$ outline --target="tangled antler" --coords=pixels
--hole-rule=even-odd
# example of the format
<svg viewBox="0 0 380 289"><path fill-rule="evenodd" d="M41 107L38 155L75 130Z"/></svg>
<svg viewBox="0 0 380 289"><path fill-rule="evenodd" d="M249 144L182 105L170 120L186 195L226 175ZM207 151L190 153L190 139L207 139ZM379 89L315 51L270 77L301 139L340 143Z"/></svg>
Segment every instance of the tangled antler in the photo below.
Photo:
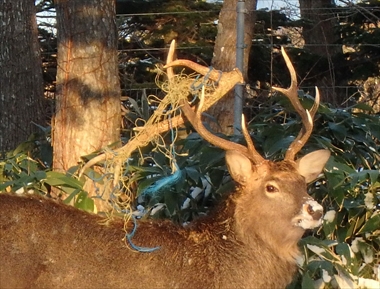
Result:
<svg viewBox="0 0 380 289"><path fill-rule="evenodd" d="M151 123L139 129L138 133L124 146L112 151L107 151L95 157L84 165L79 174L81 176L85 170L100 162L110 159L114 160L113 166L114 168L114 178L113 185L115 186L119 183L119 178L122 165L127 158L137 149L146 145L151 141L164 132L183 124L184 120L180 114L170 119L155 123ZM206 98L201 111L205 111L220 99L238 83L243 83L243 77L241 72L237 69L227 72L219 73L221 72L213 71L209 73L209 68L200 65L187 60L180 60L172 61L174 56L175 48L175 41L173 40L171 44L168 56L168 62L166 66L169 79L175 77L171 66L182 65L187 66L204 75L208 73L208 78L219 83L218 84L214 91ZM122 154L123 159L114 157Z"/></svg>

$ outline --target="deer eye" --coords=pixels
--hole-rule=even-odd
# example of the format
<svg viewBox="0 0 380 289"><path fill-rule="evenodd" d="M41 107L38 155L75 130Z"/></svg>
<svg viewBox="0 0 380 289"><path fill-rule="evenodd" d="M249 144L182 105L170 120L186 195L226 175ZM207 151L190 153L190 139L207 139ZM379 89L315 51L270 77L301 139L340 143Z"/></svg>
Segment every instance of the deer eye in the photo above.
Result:
<svg viewBox="0 0 380 289"><path fill-rule="evenodd" d="M272 185L266 185L266 192L271 193L275 193L280 191L274 186Z"/></svg>

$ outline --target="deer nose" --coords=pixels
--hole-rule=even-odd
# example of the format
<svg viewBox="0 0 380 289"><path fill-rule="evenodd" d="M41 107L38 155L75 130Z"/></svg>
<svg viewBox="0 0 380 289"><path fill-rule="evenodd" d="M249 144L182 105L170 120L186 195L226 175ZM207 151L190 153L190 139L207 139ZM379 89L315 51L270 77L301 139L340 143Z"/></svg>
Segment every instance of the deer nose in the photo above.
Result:
<svg viewBox="0 0 380 289"><path fill-rule="evenodd" d="M305 204L304 209L314 220L319 220L321 219L323 214L323 210L322 206L317 203L317 202L313 200L314 201L310 201Z"/></svg>

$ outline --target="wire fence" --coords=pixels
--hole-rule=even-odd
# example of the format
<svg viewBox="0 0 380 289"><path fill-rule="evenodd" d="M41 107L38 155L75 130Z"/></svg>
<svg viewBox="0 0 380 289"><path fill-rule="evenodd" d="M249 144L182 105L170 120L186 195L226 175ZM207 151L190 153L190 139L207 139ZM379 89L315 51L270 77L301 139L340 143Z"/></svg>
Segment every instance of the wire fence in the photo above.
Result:
<svg viewBox="0 0 380 289"><path fill-rule="evenodd" d="M322 99L327 99L331 100L344 99L345 101L339 105L342 107L348 107L357 102L361 95L360 90L357 86L323 86L318 88ZM133 107L129 101L129 97L133 99L138 103L141 104L144 98L153 95L159 97L164 97L165 93L160 88L154 87L154 83L148 84L149 88L134 88L124 89L122 95L122 101L126 110L131 109L133 110ZM267 89L257 89L251 90L248 85L245 92L246 97L244 104L244 111L254 111L258 109L262 100L271 96L272 91ZM300 86L299 90L314 97L315 95L315 86Z"/></svg>
<svg viewBox="0 0 380 289"><path fill-rule="evenodd" d="M377 16L380 11L380 6L366 6L365 9L359 6L355 6L355 1L338 1L349 5L341 7L329 7L305 8L304 10L324 16L329 15L340 21L345 17L353 14L368 15L374 22L378 21L376 28L380 28L380 20ZM356 85L351 86L329 86L319 87L324 98L334 102L337 99L344 99L347 106L351 100L357 97L358 91ZM180 11L166 12L121 14L117 15L117 19L118 23L123 23L123 21L132 17L146 17L194 15L203 15L220 12L217 10L204 10L202 11ZM123 96L139 99L143 93L159 95L160 91L156 88L154 83L146 83L144 88L137 88L131 87L130 77L121 77L122 92ZM146 52L147 58L152 58L151 53L157 53L166 54L168 47L156 47L148 45L145 43L140 43L140 47L131 47L133 48L124 47L119 49L119 55L131 53L142 53ZM289 17L299 17L299 11L298 1L278 1L266 1L269 8L273 8L278 9L282 7L281 11ZM55 13L52 11L48 13L37 13L38 25L53 35L56 36L55 19ZM340 48L344 45L336 43L303 43L302 48L317 47L333 47ZM182 48L179 42L178 51L190 51L195 50L199 51L213 48L209 46L195 46L188 45ZM276 45L272 43L262 43L253 41L252 46L264 46L269 49L273 49ZM360 47L367 47L380 48L380 43L375 41L372 43L360 43ZM55 51L44 50L41 54L46 57L54 57ZM314 87L307 87L302 86L301 89L313 93ZM347 47L353 47L358 46L358 43L343 43ZM286 47L294 47L293 43L281 44ZM209 25L217 25L217 16L215 21ZM263 89L260 93L269 94ZM236 13L235 8L230 13ZM337 101L342 105L344 103ZM120 61L123 61L122 56Z"/></svg>

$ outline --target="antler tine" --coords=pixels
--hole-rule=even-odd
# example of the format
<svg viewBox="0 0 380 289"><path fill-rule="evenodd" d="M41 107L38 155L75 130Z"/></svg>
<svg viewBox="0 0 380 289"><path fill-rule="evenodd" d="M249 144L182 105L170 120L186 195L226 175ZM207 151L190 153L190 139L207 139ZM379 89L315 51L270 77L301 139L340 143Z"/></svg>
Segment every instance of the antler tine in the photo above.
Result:
<svg viewBox="0 0 380 289"><path fill-rule="evenodd" d="M313 119L319 105L319 92L317 88L317 90L315 103L314 104L310 111L304 109L304 108L300 102L298 95L298 89L297 78L295 70L293 65L284 48L281 46L281 51L285 61L287 67L291 76L291 86L287 89L275 87L272 88L284 94L290 101L297 113L301 116L303 127L296 138L292 143L288 149L285 155L285 159L290 160L294 160L296 155L301 149L304 145L310 136L313 128Z"/></svg>
<svg viewBox="0 0 380 289"><path fill-rule="evenodd" d="M175 51L176 45L176 41L174 40L172 40L169 50L166 62L166 64L173 62ZM167 70L167 73L169 81L170 83L173 80L174 76L173 68L171 67L170 66Z"/></svg>
<svg viewBox="0 0 380 289"><path fill-rule="evenodd" d="M196 131L206 140L210 143L224 150L235 150L241 153L251 160L256 164L260 163L264 160L257 152L252 154L252 149L249 147L253 147L252 140L251 142L250 137L246 128L243 131L246 138L248 144L248 148L242 145L227 140L219 137L213 134L205 128L202 123L201 118L202 106L204 102L204 88L203 86L198 108L195 113L186 100L181 100L182 110L189 121L193 126ZM249 143L248 138L250 141Z"/></svg>
<svg viewBox="0 0 380 289"><path fill-rule="evenodd" d="M285 155L285 159L289 159L294 160L296 154L305 144L309 138L313 129L313 120L316 113L318 109L320 100L320 96L319 91L317 87L315 87L316 91L316 94L314 103L311 109L310 110L306 110L306 115L307 113L308 121L306 125L304 122L304 125L297 137L291 145L287 151ZM299 148L300 149L294 149L298 144Z"/></svg>
<svg viewBox="0 0 380 289"><path fill-rule="evenodd" d="M221 72L217 70L210 70L210 68L201 65L186 59L177 59L165 65L164 68L169 68L175 66L184 66L189 68L203 75L208 75L209 78L214 81L219 81L221 74Z"/></svg>
<svg viewBox="0 0 380 289"><path fill-rule="evenodd" d="M320 101L320 95L318 87L316 85L315 90L316 92L315 99L314 103L311 109L310 108L310 113L313 120L316 113L318 110L319 105Z"/></svg>
<svg viewBox="0 0 380 289"><path fill-rule="evenodd" d="M266 160L257 152L250 136L246 125L245 118L244 114L242 114L242 123L241 121L242 132L246 141L248 150L250 157L254 162L256 164L262 163L262 162Z"/></svg>

